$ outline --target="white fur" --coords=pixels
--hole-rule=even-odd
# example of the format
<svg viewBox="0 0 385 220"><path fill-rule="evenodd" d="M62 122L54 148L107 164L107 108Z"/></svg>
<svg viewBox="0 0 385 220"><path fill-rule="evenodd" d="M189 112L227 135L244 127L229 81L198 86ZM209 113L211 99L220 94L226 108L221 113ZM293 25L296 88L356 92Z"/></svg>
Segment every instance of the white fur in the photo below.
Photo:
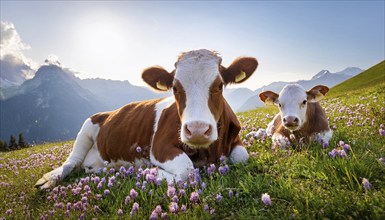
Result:
<svg viewBox="0 0 385 220"><path fill-rule="evenodd" d="M175 98L173 96L168 98L167 98L156 104L155 109L155 117L154 126L154 130L153 134L155 135L156 132L158 128L158 123L162 113L164 109L168 108L169 106L175 102ZM151 147L152 145L152 140L151 142Z"/></svg>
<svg viewBox="0 0 385 220"><path fill-rule="evenodd" d="M187 144L188 140L186 136L186 124L196 121L201 121L208 124L212 127L212 133L209 138L210 143L214 141L218 138L217 128L215 119L208 106L209 94L209 89L213 82L218 76L221 77L218 68L221 59L212 52L207 50L198 50L194 51L191 51L183 55L182 59L177 62L175 79L179 80L183 87L186 94L186 106L182 114L181 140Z"/></svg>
<svg viewBox="0 0 385 220"><path fill-rule="evenodd" d="M96 166L99 155L94 152L94 150L89 153L92 146L96 146L95 140L100 128L98 124L93 124L89 117L84 123L76 138L73 149L69 156L66 160L61 167L59 167L48 173L44 174L42 178L37 181L36 186L38 186L42 189L50 188L54 186L59 179L62 179L69 175L74 168L82 165L88 155L87 162L92 164Z"/></svg>
<svg viewBox="0 0 385 220"><path fill-rule="evenodd" d="M302 104L305 99L307 102L307 95L305 89L301 86L297 84L287 84L282 90L279 95L278 102L281 106L280 108L280 112L282 120L286 117L291 116L297 117L299 120L298 127L294 130L299 130L303 125L306 121L306 115L307 105ZM283 121L282 122L284 125Z"/></svg>
<svg viewBox="0 0 385 220"><path fill-rule="evenodd" d="M186 180L188 176L188 175L194 168L193 163L189 157L188 158L187 154L183 153L175 157L174 159L166 161L162 163L156 160L152 152L152 150L150 154L150 159L153 164L160 167L162 169L158 169L158 178L165 179L168 181L173 180Z"/></svg>
<svg viewBox="0 0 385 220"><path fill-rule="evenodd" d="M320 133L317 133L313 134L310 138L310 140L312 140L316 141L320 143L328 143L331 138L332 138L332 134L333 134L332 130L328 130Z"/></svg>
<svg viewBox="0 0 385 220"><path fill-rule="evenodd" d="M271 137L272 135L273 137L273 132L275 128L275 127L274 123L276 119L279 115L280 114L276 114L272 121L269 123L266 129L266 131L267 135Z"/></svg>
<svg viewBox="0 0 385 220"><path fill-rule="evenodd" d="M101 157L96 144L94 144L87 154L85 158L83 164L82 162L82 167L84 168L86 173L92 173L97 172L102 168L104 167L103 159Z"/></svg>
<svg viewBox="0 0 385 220"><path fill-rule="evenodd" d="M232 163L244 163L249 159L249 155L247 151L244 146L240 145L238 145L232 150L230 155L229 160Z"/></svg>

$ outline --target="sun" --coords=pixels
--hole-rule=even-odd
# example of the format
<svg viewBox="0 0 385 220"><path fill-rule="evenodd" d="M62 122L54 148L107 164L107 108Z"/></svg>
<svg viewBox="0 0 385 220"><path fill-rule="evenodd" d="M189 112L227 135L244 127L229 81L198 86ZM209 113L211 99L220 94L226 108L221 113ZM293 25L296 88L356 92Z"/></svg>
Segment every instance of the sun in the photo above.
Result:
<svg viewBox="0 0 385 220"><path fill-rule="evenodd" d="M87 72L83 73L82 76L87 77L92 77L93 74L103 78L111 78L112 74L116 74L115 67L125 63L128 57L133 43L130 40L129 28L125 24L120 18L111 14L98 12L90 14L84 15L74 23L72 38L71 43L68 47L69 52L72 54L72 58L76 59L75 64L80 70L87 69Z"/></svg>

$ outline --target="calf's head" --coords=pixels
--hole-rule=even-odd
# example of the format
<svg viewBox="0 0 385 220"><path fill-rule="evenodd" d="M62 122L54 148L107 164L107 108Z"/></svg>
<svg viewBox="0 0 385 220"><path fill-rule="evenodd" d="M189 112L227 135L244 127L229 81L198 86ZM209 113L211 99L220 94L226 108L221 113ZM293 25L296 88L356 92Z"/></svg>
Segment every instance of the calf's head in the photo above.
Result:
<svg viewBox="0 0 385 220"><path fill-rule="evenodd" d="M317 102L323 98L325 94L329 91L328 87L322 85L318 85L307 91L301 86L297 84L287 84L282 90L279 95L271 91L266 91L259 94L260 99L267 105L278 105L280 109L282 124L288 129L293 131L301 129L301 128L307 119L306 113L308 104L310 102Z"/></svg>
<svg viewBox="0 0 385 220"><path fill-rule="evenodd" d="M218 139L218 131L217 124L223 111L223 87L228 84L235 83L240 83L249 78L256 69L258 65L257 59L250 57L242 57L235 59L230 66L226 68L221 65L221 59L217 53L209 50L201 49L182 53L175 64L175 70L168 72L163 68L158 66L145 69L142 75L143 80L149 85L155 89L161 91L167 91L172 89L181 122L180 135L181 141L193 148L206 147Z"/></svg>

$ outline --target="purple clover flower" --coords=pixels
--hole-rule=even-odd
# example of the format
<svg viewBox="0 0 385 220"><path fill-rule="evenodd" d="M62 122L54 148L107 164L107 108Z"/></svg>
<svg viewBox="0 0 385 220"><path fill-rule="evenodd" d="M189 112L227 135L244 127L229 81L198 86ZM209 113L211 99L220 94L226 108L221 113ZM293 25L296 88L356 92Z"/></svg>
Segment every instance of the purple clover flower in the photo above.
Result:
<svg viewBox="0 0 385 220"><path fill-rule="evenodd" d="M178 197L176 195L172 197L171 201L177 203L178 201Z"/></svg>
<svg viewBox="0 0 385 220"><path fill-rule="evenodd" d="M210 176L211 175L215 172L216 168L215 164L210 164L208 168L207 169L207 174Z"/></svg>
<svg viewBox="0 0 385 220"><path fill-rule="evenodd" d="M119 217L122 217L123 215L123 210L122 209L118 209L117 213Z"/></svg>
<svg viewBox="0 0 385 220"><path fill-rule="evenodd" d="M344 144L343 147L342 147L345 152L348 152L351 148L352 147L348 144Z"/></svg>
<svg viewBox="0 0 385 220"><path fill-rule="evenodd" d="M149 219L152 220L157 220L158 218L158 214L153 211L150 216Z"/></svg>
<svg viewBox="0 0 385 220"><path fill-rule="evenodd" d="M337 149L333 149L332 151L327 154L332 158L335 158L338 153L338 150Z"/></svg>
<svg viewBox="0 0 385 220"><path fill-rule="evenodd" d="M363 185L365 190L368 190L372 188L372 184L370 183L368 179L364 178L362 179L362 183Z"/></svg>
<svg viewBox="0 0 385 220"><path fill-rule="evenodd" d="M226 162L226 156L222 155L219 159L221 164L227 163Z"/></svg>
<svg viewBox="0 0 385 220"><path fill-rule="evenodd" d="M180 209L182 212L186 212L187 210L187 206L184 204L183 204Z"/></svg>
<svg viewBox="0 0 385 220"><path fill-rule="evenodd" d="M155 209L154 208L154 212L155 212L160 215L162 213L162 209L160 205L157 205Z"/></svg>
<svg viewBox="0 0 385 220"><path fill-rule="evenodd" d="M94 184L98 184L100 181L100 177L96 176L93 180Z"/></svg>
<svg viewBox="0 0 385 220"><path fill-rule="evenodd" d="M263 193L261 199L264 204L264 205L269 206L273 205L272 204L272 202L268 193Z"/></svg>
<svg viewBox="0 0 385 220"><path fill-rule="evenodd" d="M229 168L227 164L223 166L220 166L218 170L219 172L222 176L226 174Z"/></svg>
<svg viewBox="0 0 385 220"><path fill-rule="evenodd" d="M107 195L105 196L110 195L110 191L107 189L105 190L104 191L104 195Z"/></svg>
<svg viewBox="0 0 385 220"><path fill-rule="evenodd" d="M166 212L162 213L161 214L161 219L168 219L168 216Z"/></svg>
<svg viewBox="0 0 385 220"><path fill-rule="evenodd" d="M170 212L174 214L178 214L178 210L179 208L177 203L175 202L171 202L169 208Z"/></svg>
<svg viewBox="0 0 385 220"><path fill-rule="evenodd" d="M204 210L204 211L208 212L209 210L209 205L207 204L205 204L203 208Z"/></svg>
<svg viewBox="0 0 385 220"><path fill-rule="evenodd" d="M344 151L343 149L339 151L339 156L342 157L346 157L347 155L345 151L345 149Z"/></svg>
<svg viewBox="0 0 385 220"><path fill-rule="evenodd" d="M6 212L6 216L7 214L8 216L12 214L13 210L12 209L8 209Z"/></svg>
<svg viewBox="0 0 385 220"><path fill-rule="evenodd" d="M222 201L223 198L221 194L220 193L216 195L216 201L218 202Z"/></svg>
<svg viewBox="0 0 385 220"><path fill-rule="evenodd" d="M168 186L167 195L171 198L175 195L176 189L172 186Z"/></svg>
<svg viewBox="0 0 385 220"><path fill-rule="evenodd" d="M109 173L110 174L111 174L115 173L115 169L114 168L110 168Z"/></svg>
<svg viewBox="0 0 385 220"><path fill-rule="evenodd" d="M125 173L126 171L126 170L124 166L121 166L119 170L120 173Z"/></svg>
<svg viewBox="0 0 385 220"><path fill-rule="evenodd" d="M135 200L138 195L137 191L135 189L131 189L130 192L130 198L134 200Z"/></svg>
<svg viewBox="0 0 385 220"><path fill-rule="evenodd" d="M229 197L232 198L234 194L232 190L230 190L229 193Z"/></svg>
<svg viewBox="0 0 385 220"><path fill-rule="evenodd" d="M186 193L184 189L180 189L179 191L179 195L183 197L184 196L186 196Z"/></svg>
<svg viewBox="0 0 385 220"><path fill-rule="evenodd" d="M129 205L127 204L129 203L131 199L130 196L126 196L125 199L125 205Z"/></svg>
<svg viewBox="0 0 385 220"><path fill-rule="evenodd" d="M136 146L136 150L139 154L142 150L142 149L139 145L137 148Z"/></svg>
<svg viewBox="0 0 385 220"><path fill-rule="evenodd" d="M190 201L194 203L195 204L197 204L199 200L199 194L198 193L194 191L194 192L191 193L190 197Z"/></svg>
<svg viewBox="0 0 385 220"><path fill-rule="evenodd" d="M201 185L202 190L206 189L206 187L207 187L205 182L202 182Z"/></svg>
<svg viewBox="0 0 385 220"><path fill-rule="evenodd" d="M139 210L139 205L136 201L133 205L132 210L132 212L138 212Z"/></svg>

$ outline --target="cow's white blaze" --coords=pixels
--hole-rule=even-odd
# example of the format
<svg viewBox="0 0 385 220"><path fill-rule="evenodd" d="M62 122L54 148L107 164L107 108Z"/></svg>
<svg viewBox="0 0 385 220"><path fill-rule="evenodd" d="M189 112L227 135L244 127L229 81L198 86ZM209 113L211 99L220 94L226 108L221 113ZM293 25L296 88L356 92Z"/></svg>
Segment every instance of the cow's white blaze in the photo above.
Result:
<svg viewBox="0 0 385 220"><path fill-rule="evenodd" d="M303 125L306 121L307 101L307 95L305 89L301 86L297 84L290 84L285 86L279 94L278 103L280 107L280 112L283 126L284 124L285 126L284 119L288 117L296 117L298 120L298 125L296 128L286 127L291 130L299 130ZM305 100L305 105L304 103Z"/></svg>
<svg viewBox="0 0 385 220"><path fill-rule="evenodd" d="M212 52L207 50L198 50L186 53L178 62L176 66L176 72L175 77L181 84L186 94L186 105L182 115L181 138L182 142L188 143L188 139L186 136L186 125L195 122L202 122L211 126L212 131L208 138L207 146L199 146L202 147L207 147L218 138L216 121L208 106L208 102L210 94L210 87L214 81L219 76L220 78L219 67L221 59Z"/></svg>

